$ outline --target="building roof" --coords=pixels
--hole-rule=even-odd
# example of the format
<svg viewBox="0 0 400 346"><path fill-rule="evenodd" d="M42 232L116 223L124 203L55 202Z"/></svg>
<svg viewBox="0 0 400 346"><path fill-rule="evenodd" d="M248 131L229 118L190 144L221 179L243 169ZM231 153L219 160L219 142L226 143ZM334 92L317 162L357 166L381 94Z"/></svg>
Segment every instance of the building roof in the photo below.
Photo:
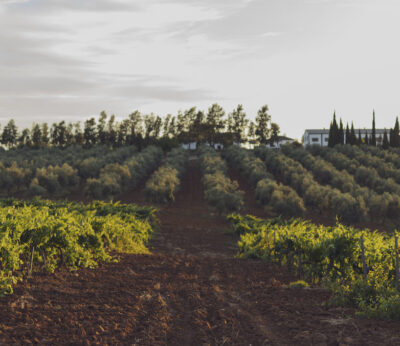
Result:
<svg viewBox="0 0 400 346"><path fill-rule="evenodd" d="M306 129L305 132L307 132L310 134L329 134L329 129ZM358 134L359 130L362 133L368 133L368 134L372 133L372 129L354 129L355 133ZM388 134L389 132L388 130L384 129L376 129L376 134L383 134L385 130Z"/></svg>
<svg viewBox="0 0 400 346"><path fill-rule="evenodd" d="M328 130L326 129L306 129L305 132L307 132L311 134L329 134L329 128Z"/></svg>
<svg viewBox="0 0 400 346"><path fill-rule="evenodd" d="M266 141L266 143L274 142L274 143L285 140L288 141L293 141L295 140L286 136L278 136L274 139L271 138Z"/></svg>

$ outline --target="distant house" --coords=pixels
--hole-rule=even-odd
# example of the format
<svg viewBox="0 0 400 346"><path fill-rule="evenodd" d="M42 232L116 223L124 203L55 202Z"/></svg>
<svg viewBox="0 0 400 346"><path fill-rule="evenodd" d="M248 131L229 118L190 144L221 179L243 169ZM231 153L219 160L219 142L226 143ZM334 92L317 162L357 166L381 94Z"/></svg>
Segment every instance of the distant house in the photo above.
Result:
<svg viewBox="0 0 400 346"><path fill-rule="evenodd" d="M190 142L188 143L181 143L182 148L188 150L196 150L197 148L197 142Z"/></svg>
<svg viewBox="0 0 400 346"><path fill-rule="evenodd" d="M198 146L198 143L196 142L190 142L188 143L181 143L182 148L186 149L187 150L196 150ZM215 143L212 145L209 143L204 143L204 145L211 146L212 146L217 150L221 150L224 148L224 144L222 143Z"/></svg>
<svg viewBox="0 0 400 346"><path fill-rule="evenodd" d="M328 146L329 136L329 130L325 129L306 129L304 133L302 139L303 146L312 145ZM367 134L370 139L372 133L372 129L355 129L355 134L358 139L360 132L361 134L361 138L365 138ZM376 129L376 141L378 145L382 143L383 138L385 129ZM387 132L388 139L391 138L388 130ZM346 141L346 134L345 139Z"/></svg>
<svg viewBox="0 0 400 346"><path fill-rule="evenodd" d="M269 139L266 143L267 147L271 148L272 149L279 149L282 145L289 144L294 142L294 139L284 136L279 136L273 139Z"/></svg>

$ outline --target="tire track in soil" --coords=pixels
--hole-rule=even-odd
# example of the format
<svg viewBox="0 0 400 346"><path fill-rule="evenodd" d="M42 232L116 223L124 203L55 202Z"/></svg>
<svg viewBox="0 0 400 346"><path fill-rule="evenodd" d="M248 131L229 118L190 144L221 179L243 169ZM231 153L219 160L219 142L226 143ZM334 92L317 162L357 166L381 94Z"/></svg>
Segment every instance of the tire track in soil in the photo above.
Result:
<svg viewBox="0 0 400 346"><path fill-rule="evenodd" d="M157 345L375 345L391 345L400 344L400 324L396 322L368 321L356 319L351 309L324 308L320 304L328 299L329 293L320 289L289 289L286 285L296 277L287 270L261 261L233 258L236 251L236 238L221 232L229 226L224 219L213 213L204 200L200 172L196 162L191 160L190 167L182 178L182 187L174 202L162 209L161 214L162 228L151 244L152 255L122 255L119 263L104 264L95 270L83 269L76 272L60 271L50 275L39 273L17 286L13 296L0 298L0 344L82 344ZM252 203L249 193L246 198L246 204ZM127 200L135 201L134 196L126 195Z"/></svg>

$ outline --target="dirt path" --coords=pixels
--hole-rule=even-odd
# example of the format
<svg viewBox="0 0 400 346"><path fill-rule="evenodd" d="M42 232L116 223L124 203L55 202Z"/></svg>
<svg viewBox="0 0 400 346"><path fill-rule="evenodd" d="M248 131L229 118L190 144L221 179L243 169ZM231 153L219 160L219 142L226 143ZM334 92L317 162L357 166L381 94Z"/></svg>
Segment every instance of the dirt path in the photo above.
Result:
<svg viewBox="0 0 400 346"><path fill-rule="evenodd" d="M14 296L0 298L0 344L94 344L149 345L380 345L400 345L400 324L393 322L365 321L354 318L353 310L328 308L321 306L329 297L328 292L318 289L289 289L286 285L295 279L294 275L282 268L259 261L235 259L236 239L227 233L228 225L225 220L212 212L204 201L200 172L193 161L187 172L182 178L182 187L174 203L164 208L161 213L162 226L158 236L151 242L152 255L122 255L120 263L106 264L95 270L84 269L73 273L60 271L54 275L39 274L17 287ZM251 203L251 195L247 195L247 203Z"/></svg>

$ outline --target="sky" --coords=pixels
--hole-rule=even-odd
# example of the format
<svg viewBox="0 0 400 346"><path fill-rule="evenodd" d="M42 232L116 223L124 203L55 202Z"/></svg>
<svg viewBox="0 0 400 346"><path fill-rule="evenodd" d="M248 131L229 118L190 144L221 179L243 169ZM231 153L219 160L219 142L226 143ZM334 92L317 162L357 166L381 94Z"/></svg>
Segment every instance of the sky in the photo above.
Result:
<svg viewBox="0 0 400 346"><path fill-rule="evenodd" d="M220 103L228 113L242 103L249 118L254 120L258 109L267 103L273 121L280 125L282 133L300 140L305 128L328 128L334 109L338 116L360 128L370 127L374 108L377 128L392 127L400 109L400 0L120 0L0 0L0 123L2 127L12 117L19 126L30 127L33 122L81 121L105 111L122 119L137 109L146 114L152 112L162 116L195 106L206 111L211 104Z"/></svg>

